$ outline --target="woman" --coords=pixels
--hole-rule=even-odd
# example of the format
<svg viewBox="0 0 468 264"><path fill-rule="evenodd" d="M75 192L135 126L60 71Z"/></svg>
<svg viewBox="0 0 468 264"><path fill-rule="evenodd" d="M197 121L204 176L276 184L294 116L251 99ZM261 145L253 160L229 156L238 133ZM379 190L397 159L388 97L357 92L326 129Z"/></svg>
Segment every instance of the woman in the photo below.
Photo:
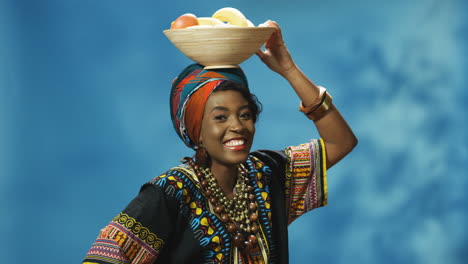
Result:
<svg viewBox="0 0 468 264"><path fill-rule="evenodd" d="M292 59L283 41L280 29L275 22L268 21L263 25L277 27L276 31L265 44L265 50L258 50L257 55L269 68L287 79L301 100L300 108L314 123L320 133L321 139L280 151L263 150L250 153L255 131L255 124L260 108L255 96L250 94L245 76L240 69L204 70L201 65L195 64L188 67L174 80L171 95L171 115L175 129L182 140L196 151L194 158L184 158L182 165L172 168L143 186L138 196L104 228L86 256L85 263L288 263L287 225L299 216L312 209L326 205L326 170L334 165L353 149L357 142L354 134L331 101L331 97L324 88L317 86L302 73Z"/></svg>

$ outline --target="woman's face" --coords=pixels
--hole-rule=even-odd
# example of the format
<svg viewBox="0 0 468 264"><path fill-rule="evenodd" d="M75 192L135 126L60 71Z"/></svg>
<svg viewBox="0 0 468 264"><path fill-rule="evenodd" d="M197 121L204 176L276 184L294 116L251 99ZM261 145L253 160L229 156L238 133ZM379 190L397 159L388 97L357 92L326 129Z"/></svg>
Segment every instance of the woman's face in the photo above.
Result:
<svg viewBox="0 0 468 264"><path fill-rule="evenodd" d="M212 166L216 165L231 166L236 165L247 160L252 145L255 129L252 113L249 105L247 101L239 92L232 90L225 90L212 93L207 100L204 111L200 134L200 143L207 151L211 159Z"/></svg>

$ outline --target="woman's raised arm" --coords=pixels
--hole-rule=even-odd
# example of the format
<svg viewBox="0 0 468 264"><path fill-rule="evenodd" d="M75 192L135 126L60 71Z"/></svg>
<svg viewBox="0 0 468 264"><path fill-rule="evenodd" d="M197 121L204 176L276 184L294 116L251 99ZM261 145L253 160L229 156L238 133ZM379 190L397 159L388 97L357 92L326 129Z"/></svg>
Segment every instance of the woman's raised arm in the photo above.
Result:
<svg viewBox="0 0 468 264"><path fill-rule="evenodd" d="M287 79L301 100L303 107L313 110L316 108L320 111L325 109L319 109L322 104L327 104L326 96L321 88L313 83L300 69L294 62L286 46L282 37L281 30L277 23L273 21L268 21L259 26L270 26L278 28L265 44L265 50L259 50L256 54L272 71L276 72ZM324 141L327 155L327 168L331 167L339 161L350 152L357 145L357 139L349 126L336 107L330 102L329 108L324 115L318 115L313 113L308 117L312 117L320 135Z"/></svg>

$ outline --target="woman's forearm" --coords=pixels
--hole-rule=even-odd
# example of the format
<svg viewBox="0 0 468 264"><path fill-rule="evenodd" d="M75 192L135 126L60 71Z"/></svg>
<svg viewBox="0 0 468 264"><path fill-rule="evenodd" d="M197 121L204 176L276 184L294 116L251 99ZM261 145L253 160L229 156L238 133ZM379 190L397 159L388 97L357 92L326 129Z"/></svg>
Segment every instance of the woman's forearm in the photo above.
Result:
<svg viewBox="0 0 468 264"><path fill-rule="evenodd" d="M316 127L320 135L324 141L327 154L327 168L330 168L350 152L357 145L357 139L352 130L349 126L336 107L332 104L327 113L321 118L314 121ZM304 107L306 107L317 102L320 92L319 86L315 85L296 65L289 70L280 74L287 79L299 97Z"/></svg>

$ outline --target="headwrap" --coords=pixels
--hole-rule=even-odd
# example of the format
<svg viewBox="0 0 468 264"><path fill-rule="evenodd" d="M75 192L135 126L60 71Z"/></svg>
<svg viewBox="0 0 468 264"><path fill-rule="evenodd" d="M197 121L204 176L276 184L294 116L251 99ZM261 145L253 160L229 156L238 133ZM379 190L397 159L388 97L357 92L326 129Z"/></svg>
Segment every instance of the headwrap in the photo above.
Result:
<svg viewBox="0 0 468 264"><path fill-rule="evenodd" d="M242 69L238 68L210 69L205 69L201 64L192 64L185 68L179 76L174 79L171 90L170 99L170 112L173 125L178 135L189 148L198 149L198 141L205 104L209 96L221 82L229 80L235 82L248 89L247 79Z"/></svg>

